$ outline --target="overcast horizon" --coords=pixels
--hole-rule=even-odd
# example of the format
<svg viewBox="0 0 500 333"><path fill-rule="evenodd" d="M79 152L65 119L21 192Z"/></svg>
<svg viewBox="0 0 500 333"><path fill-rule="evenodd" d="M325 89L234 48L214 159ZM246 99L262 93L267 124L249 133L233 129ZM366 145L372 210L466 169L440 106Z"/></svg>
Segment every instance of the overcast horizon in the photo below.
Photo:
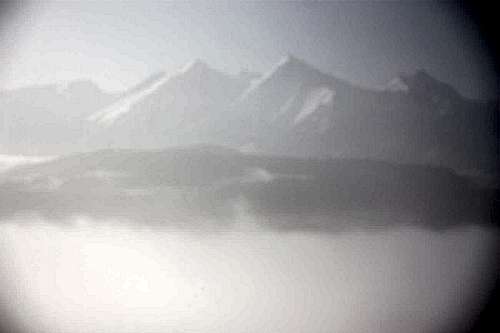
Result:
<svg viewBox="0 0 500 333"><path fill-rule="evenodd" d="M104 89L114 91L127 89L162 69L171 75L188 62L200 58L216 69L233 73L243 70L265 73L286 54L292 54L322 71L364 87L380 87L400 73L410 73L423 68L439 80L450 84L466 97L485 98L496 97L496 78L493 74L493 60L489 55L477 28L458 5L425 2L383 3L330 2L312 3L238 3L229 1L213 3L201 2L177 3L155 2L140 3L52 2L16 4L7 15L2 42L7 45L1 58L8 64L0 74L0 87L7 88L69 81L79 79L91 79Z"/></svg>

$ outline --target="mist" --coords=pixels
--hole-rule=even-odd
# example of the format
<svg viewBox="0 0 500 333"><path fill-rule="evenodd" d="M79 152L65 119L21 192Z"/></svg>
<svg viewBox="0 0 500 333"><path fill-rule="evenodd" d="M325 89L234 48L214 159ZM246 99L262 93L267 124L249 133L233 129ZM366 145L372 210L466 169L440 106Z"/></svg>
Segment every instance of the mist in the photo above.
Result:
<svg viewBox="0 0 500 333"><path fill-rule="evenodd" d="M383 231L361 231L335 234L315 233L282 233L264 229L251 223L237 223L229 230L214 232L182 231L122 225L113 220L101 221L79 218L72 220L72 227L61 227L43 220L9 221L2 223L0 236L2 284L1 301L10 305L8 314L14 323L27 332L234 332L261 331L292 332L450 332L470 324L486 300L493 282L492 261L498 234L479 227L462 227L438 233L411 227L404 227Z"/></svg>
<svg viewBox="0 0 500 333"><path fill-rule="evenodd" d="M498 46L465 3L403 2L58 2L0 3L0 185L0 329L13 333L244 333L248 332L311 333L469 332L479 329L498 293L500 192L498 65L495 58Z"/></svg>

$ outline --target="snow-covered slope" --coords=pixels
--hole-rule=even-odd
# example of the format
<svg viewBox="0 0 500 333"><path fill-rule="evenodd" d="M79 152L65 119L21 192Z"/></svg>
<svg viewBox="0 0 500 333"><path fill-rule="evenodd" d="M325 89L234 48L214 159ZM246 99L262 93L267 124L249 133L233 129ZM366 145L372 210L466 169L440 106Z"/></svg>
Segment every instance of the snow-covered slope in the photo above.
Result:
<svg viewBox="0 0 500 333"><path fill-rule="evenodd" d="M277 136L286 135L282 138L288 141L287 135L308 123L315 122L317 118L323 119L326 113L332 113L335 103L335 97L339 90L345 90L348 84L343 81L323 73L301 60L290 55L283 58L268 72L259 79L254 80L235 103L229 122L228 130L233 132L232 137L239 138L238 144L245 145L250 143L258 149L267 151L277 144L283 144ZM319 124L315 130L321 131L323 124Z"/></svg>
<svg viewBox="0 0 500 333"><path fill-rule="evenodd" d="M89 120L102 129L96 132L92 140L94 145L107 147L152 148L161 148L167 146L195 143L206 143L216 139L216 133L224 120L225 114L229 111L229 107L248 85L252 76L244 74L240 75L228 75L211 68L204 62L197 60L187 65L177 73L171 76L160 75L146 84L141 83L142 89L135 89L133 93L126 95L107 108L91 116Z"/></svg>
<svg viewBox="0 0 500 333"><path fill-rule="evenodd" d="M163 72L149 78L139 85L141 87L135 87L113 103L105 108L93 114L88 118L90 121L94 121L102 125L108 126L127 113L131 111L132 108L142 100L153 93L166 82L170 78Z"/></svg>
<svg viewBox="0 0 500 333"><path fill-rule="evenodd" d="M169 75L163 72L154 75L121 94L111 95L102 92L89 81L75 82L65 86L47 86L0 93L0 146L8 153L26 153L23 149L30 148L38 152L47 147L58 149L42 152L52 154L56 153L107 148L164 148L170 146L197 144L222 144L251 151L305 157L328 157L337 156L440 165L470 171L497 170L498 150L498 103L493 101L487 102L471 100L462 97L449 85L434 78L423 70L408 74L401 74L381 89L362 88L318 70L301 59L287 55L262 76L247 71L236 75L221 73L198 59L176 73Z"/></svg>
<svg viewBox="0 0 500 333"><path fill-rule="evenodd" d="M251 145L258 151L297 156L336 156L377 159L411 163L443 165L462 170L494 170L496 166L495 144L497 133L495 127L498 121L496 103L469 100L462 97L450 86L437 80L422 70L409 74L401 74L383 90L361 88L318 70L303 61L292 56L287 56L259 80L255 81L242 95L235 105L230 129L236 138L238 133L245 133L237 142L243 146Z"/></svg>

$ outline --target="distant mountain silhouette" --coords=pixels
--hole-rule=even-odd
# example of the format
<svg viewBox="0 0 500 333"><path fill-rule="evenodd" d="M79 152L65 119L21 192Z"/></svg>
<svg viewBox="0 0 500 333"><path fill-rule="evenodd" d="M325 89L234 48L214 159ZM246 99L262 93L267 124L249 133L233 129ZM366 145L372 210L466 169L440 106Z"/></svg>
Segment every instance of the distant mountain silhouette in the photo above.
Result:
<svg viewBox="0 0 500 333"><path fill-rule="evenodd" d="M83 80L60 84L35 86L0 92L0 153L21 154L49 154L81 150L81 144L87 134L88 128L88 123L85 119L92 113L110 103L120 96L106 93L93 83L87 80Z"/></svg>
<svg viewBox="0 0 500 333"><path fill-rule="evenodd" d="M441 165L459 170L496 172L498 164L498 104L494 102L485 102L469 100L462 97L450 86L434 79L423 70L410 75L402 75L399 79L406 89L371 90L360 88L321 72L293 57L287 57L255 86L251 87L235 108L239 113L234 125L227 126L248 133L242 142L253 141L256 150L296 156L332 156L354 158L382 159L387 161Z"/></svg>
<svg viewBox="0 0 500 333"><path fill-rule="evenodd" d="M199 146L159 151L108 150L72 155L40 164L21 167L0 174L0 217L4 219L24 214L32 214L62 221L72 216L86 216L98 218L115 218L133 222L192 228L208 225L217 228L226 227L242 218L249 218L265 226L281 230L313 230L334 231L349 228L371 228L408 224L435 229L442 229L464 224L481 224L492 225L496 216L495 207L496 191L484 188L446 168L411 165L402 165L379 161L348 159L304 159L243 154L228 148Z"/></svg>
<svg viewBox="0 0 500 333"><path fill-rule="evenodd" d="M193 62L180 71L171 75L162 72L154 75L121 94L107 95L90 83L72 83L63 93L54 86L21 89L0 94L0 109L2 134L0 145L4 152L16 153L35 152L65 153L109 148L130 149L161 149L178 145L199 144L224 144L235 148L249 147L258 152L299 157L334 157L383 160L394 162L425 164L449 167L461 172L496 174L498 169L498 103L494 101L477 101L464 98L449 85L437 80L422 70L409 74L402 74L390 81L384 89L368 89L359 87L320 71L300 59L289 55L284 58L271 70L263 75L247 72L232 75L219 72L200 60Z"/></svg>

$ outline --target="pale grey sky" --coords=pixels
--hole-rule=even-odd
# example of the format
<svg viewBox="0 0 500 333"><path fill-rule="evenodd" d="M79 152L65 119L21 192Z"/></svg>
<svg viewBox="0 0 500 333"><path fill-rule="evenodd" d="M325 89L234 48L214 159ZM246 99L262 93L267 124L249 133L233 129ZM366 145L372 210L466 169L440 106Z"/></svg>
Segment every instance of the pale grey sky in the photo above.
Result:
<svg viewBox="0 0 500 333"><path fill-rule="evenodd" d="M459 8L435 2L246 2L107 2L41 2L19 5L3 17L2 51L3 69L0 73L0 86L9 87L90 77L106 89L122 89L159 70L173 71L195 58L203 59L215 68L235 73L241 68L263 72L267 70L285 54L291 53L322 70L360 85L371 86L383 84L398 73L423 68L439 79L451 83L467 96L494 96L496 91L491 84L493 77L491 60L484 51L484 41Z"/></svg>

